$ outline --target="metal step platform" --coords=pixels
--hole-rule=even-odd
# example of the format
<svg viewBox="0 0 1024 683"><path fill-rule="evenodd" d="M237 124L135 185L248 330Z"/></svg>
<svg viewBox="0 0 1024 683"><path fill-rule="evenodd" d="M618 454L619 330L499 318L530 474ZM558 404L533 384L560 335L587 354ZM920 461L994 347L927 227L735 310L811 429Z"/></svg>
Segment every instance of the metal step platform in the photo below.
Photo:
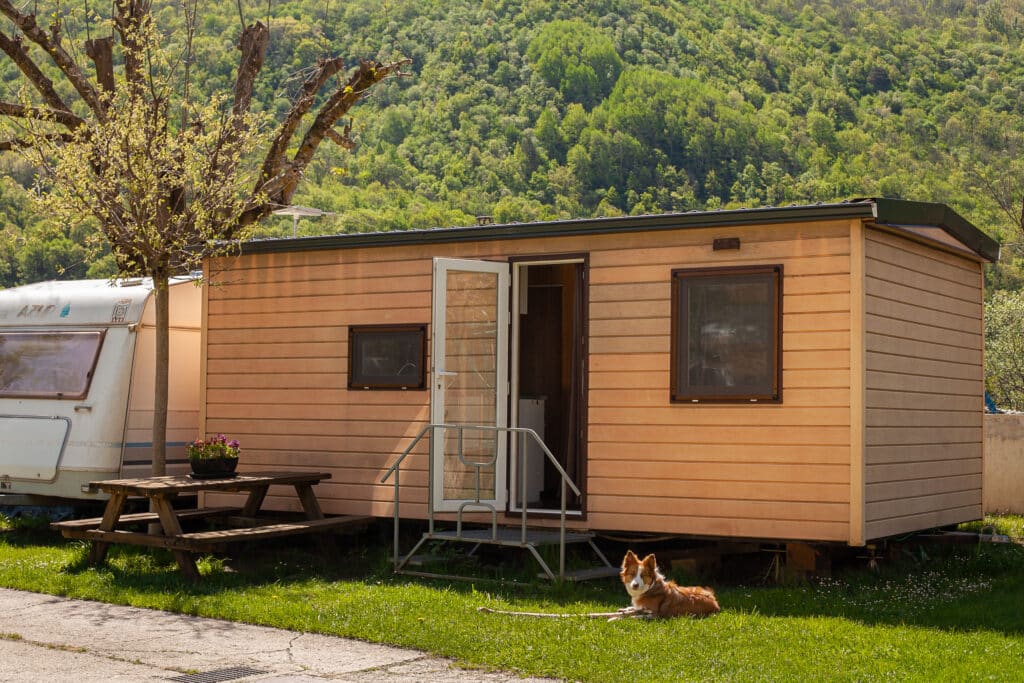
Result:
<svg viewBox="0 0 1024 683"><path fill-rule="evenodd" d="M471 544L470 554L483 545L521 548L529 552L542 570L538 577L551 580L580 581L597 579L618 575L619 569L612 565L593 541L594 534L590 532L562 532L558 530L530 528L524 530L519 527L504 527L499 526L478 529L440 530L425 532L412 550L397 562L396 572L400 573L441 578L472 578L449 574L428 573L406 568L415 565L422 565L428 559L416 553L427 543L433 542ZM558 546L564 554L564 547L572 544L588 544L601 565L568 571L564 569L564 558L555 572L538 550L547 546Z"/></svg>
<svg viewBox="0 0 1024 683"><path fill-rule="evenodd" d="M567 491L578 497L583 494L534 429L522 427L502 427L490 425L444 424L431 423L423 427L380 479L382 484L393 478L394 494L393 511L394 533L393 560L395 572L437 578L480 579L449 574L435 574L407 569L411 565L418 565L427 558L417 554L427 542L473 544L470 554L483 545L523 548L530 553L543 570L539 577L554 580L580 581L618 575L618 568L612 565L593 541L594 534L586 531L570 531L567 527ZM525 500L519 501L520 524L514 526L498 525L499 511L495 501L484 499L482 492L488 488L482 483L497 472L497 450L486 460L467 460L464 451L466 431L473 433L506 434L509 438L530 439L543 453L549 465L561 476L558 528L530 526L527 519L528 504ZM400 554L400 466L418 443L426 437L429 441L428 481L435 482L435 435L438 431L456 436L459 462L473 475L471 480L474 496L457 504L455 530L440 530L435 519L434 486L427 486L428 529L407 555ZM566 571L566 545L588 544L599 562L599 566ZM465 512L489 513L492 521L484 528L463 528ZM558 563L557 572L552 569L538 550L547 546L558 546ZM525 448L519 448L520 491L525 491L527 467L524 457Z"/></svg>

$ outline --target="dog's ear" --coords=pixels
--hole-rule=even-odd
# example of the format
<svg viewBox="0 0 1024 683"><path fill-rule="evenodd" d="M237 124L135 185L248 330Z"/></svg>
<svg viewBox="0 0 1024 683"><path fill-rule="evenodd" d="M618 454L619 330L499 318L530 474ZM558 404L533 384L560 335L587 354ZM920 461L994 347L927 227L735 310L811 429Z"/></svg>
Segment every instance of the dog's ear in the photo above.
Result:
<svg viewBox="0 0 1024 683"><path fill-rule="evenodd" d="M622 566L624 570L627 567L639 564L640 562L639 560L632 550L627 550L626 554L623 559Z"/></svg>
<svg viewBox="0 0 1024 683"><path fill-rule="evenodd" d="M657 564L655 555L653 554L649 554L643 559L642 564L653 572L657 570Z"/></svg>

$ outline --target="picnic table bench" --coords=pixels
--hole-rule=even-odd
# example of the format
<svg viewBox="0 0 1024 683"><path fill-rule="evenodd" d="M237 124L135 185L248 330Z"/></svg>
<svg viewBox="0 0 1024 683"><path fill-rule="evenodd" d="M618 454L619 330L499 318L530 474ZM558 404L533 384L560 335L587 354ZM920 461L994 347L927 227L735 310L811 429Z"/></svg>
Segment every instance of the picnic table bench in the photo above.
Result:
<svg viewBox="0 0 1024 683"><path fill-rule="evenodd" d="M110 544L114 543L171 549L181 572L192 581L200 580L193 553L208 552L222 544L357 527L368 523L371 518L363 516L325 517L312 487L332 475L320 472L252 472L221 479L199 479L189 475L96 481L89 484L90 491L108 493L109 497L102 517L55 522L51 526L68 538L86 539L92 542L89 557L91 563L102 564ZM271 485L293 486L300 501L305 519L292 521L271 521L257 516ZM243 507L216 507L177 511L171 502L179 495L197 493L204 491L243 492L248 494ZM180 522L195 519L217 520L227 528L190 532L184 532ZM150 499L152 512L123 514L127 498L140 496ZM147 524L157 524L160 532L134 531L127 528Z"/></svg>

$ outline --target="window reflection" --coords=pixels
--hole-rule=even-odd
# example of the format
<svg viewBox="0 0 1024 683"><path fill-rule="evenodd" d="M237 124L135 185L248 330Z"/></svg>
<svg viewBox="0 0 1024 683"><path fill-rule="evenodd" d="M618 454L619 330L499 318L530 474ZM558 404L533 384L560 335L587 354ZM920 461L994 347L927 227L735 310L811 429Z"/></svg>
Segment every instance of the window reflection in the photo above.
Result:
<svg viewBox="0 0 1024 683"><path fill-rule="evenodd" d="M674 361L672 395L673 400L779 400L779 354L781 343L780 307L781 265L769 267L678 270L673 272L673 311Z"/></svg>
<svg viewBox="0 0 1024 683"><path fill-rule="evenodd" d="M425 325L404 325L386 326L350 326L350 362L349 387L372 389L425 389Z"/></svg>
<svg viewBox="0 0 1024 683"><path fill-rule="evenodd" d="M0 397L29 397L81 399L87 395L103 337L103 331L83 331L79 332L16 332L0 333Z"/></svg>

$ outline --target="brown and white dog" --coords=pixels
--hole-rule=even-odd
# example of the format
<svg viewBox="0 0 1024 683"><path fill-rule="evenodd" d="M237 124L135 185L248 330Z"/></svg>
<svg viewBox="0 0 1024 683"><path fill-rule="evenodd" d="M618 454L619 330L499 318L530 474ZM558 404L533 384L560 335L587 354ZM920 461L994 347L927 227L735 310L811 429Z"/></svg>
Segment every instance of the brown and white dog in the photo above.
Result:
<svg viewBox="0 0 1024 683"><path fill-rule="evenodd" d="M655 556L649 553L642 561L629 549L623 560L620 576L623 583L632 600L633 609L619 610L636 612L643 610L649 612L653 618L668 618L682 616L703 617L718 613L720 608L713 590L705 587L680 587L673 581L667 581L658 569Z"/></svg>

